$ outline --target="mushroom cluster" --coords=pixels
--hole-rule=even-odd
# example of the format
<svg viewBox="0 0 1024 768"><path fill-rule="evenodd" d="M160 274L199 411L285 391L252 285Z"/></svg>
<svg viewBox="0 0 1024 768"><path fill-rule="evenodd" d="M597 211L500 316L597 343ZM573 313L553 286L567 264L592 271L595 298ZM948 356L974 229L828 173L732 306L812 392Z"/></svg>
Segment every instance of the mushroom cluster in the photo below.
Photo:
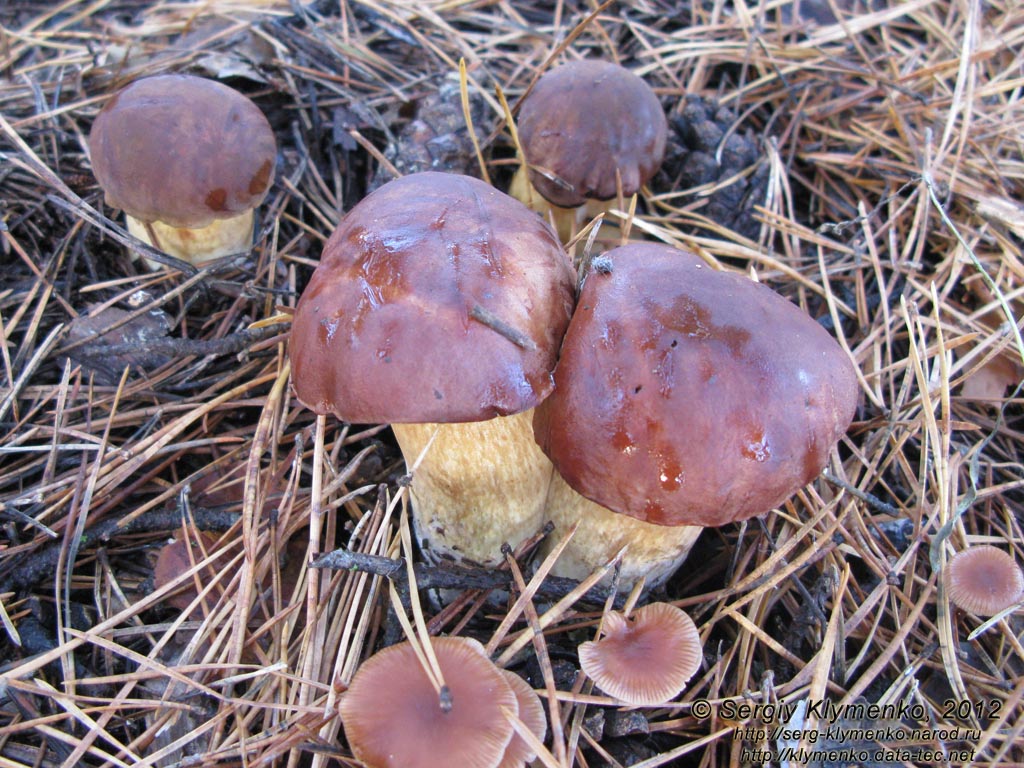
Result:
<svg viewBox="0 0 1024 768"><path fill-rule="evenodd" d="M692 253L662 245L637 243L610 251L591 266L573 314L573 273L552 229L524 206L477 179L449 174L421 173L388 183L354 206L333 235L295 313L290 347L294 392L310 409L351 422L390 422L409 466L417 466L411 487L416 535L427 558L496 565L504 542L515 546L553 519L558 540L574 524L579 528L552 572L582 579L627 546L619 581L624 590L643 578L653 585L664 581L681 563L703 526L718 526L767 512L817 476L852 419L858 391L856 373L846 353L822 327L781 296L739 274L715 271Z"/></svg>
<svg viewBox="0 0 1024 768"><path fill-rule="evenodd" d="M525 206L480 180L460 175L426 172L406 176L383 185L351 209L325 246L322 259L298 304L292 326L290 348L293 387L299 400L319 414L331 413L348 422L390 423L409 466L416 466L411 489L416 536L426 557L493 566L502 561L502 543L516 545L541 529L552 467L533 440L531 410L551 392L553 366L574 305L574 272L552 229Z"/></svg>
<svg viewBox="0 0 1024 768"><path fill-rule="evenodd" d="M625 548L619 588L663 582L682 561L701 528L765 514L819 474L853 418L859 384L849 356L823 328L789 301L740 274L717 271L689 252L662 245L632 243L592 260L576 299L575 274L555 232L532 210L475 178L427 172L390 181L351 208L330 238L293 317L289 351L295 395L309 409L355 423L390 423L409 466L415 533L426 559L496 565L506 543L514 546L553 519L557 539L577 527L553 573L582 579ZM411 644L384 649L361 666L338 707L354 756L368 766L514 766L533 758L526 742L514 736L511 717L519 717L543 737L544 717L533 690L494 667L477 642L443 637L431 641L448 688L440 691ZM629 705L661 704L677 695L702 663L699 635L691 619L669 604L606 615L602 637L580 646L580 665L602 690ZM615 193L635 176L615 169ZM585 180L570 185L589 194L600 187ZM563 178L561 167L540 178Z"/></svg>
<svg viewBox="0 0 1024 768"><path fill-rule="evenodd" d="M339 703L340 716L352 753L369 768L517 768L535 757L526 741L516 734L510 716L515 716L541 741L546 733L546 721L541 703L534 691L516 674L495 667L478 641L462 637L442 637L430 641L447 688L441 697L411 643L405 642L381 650L361 665Z"/></svg>
<svg viewBox="0 0 1024 768"><path fill-rule="evenodd" d="M109 100L94 121L88 141L94 172L110 206L125 211L129 231L141 240L173 256L195 264L251 248L254 212L268 191L273 178L277 142L267 119L253 102L235 90L216 81L188 75L174 74L144 78L127 86Z"/></svg>
<svg viewBox="0 0 1024 768"><path fill-rule="evenodd" d="M562 240L567 240L582 214L595 215L620 194L626 199L635 194L653 177L663 162L669 125L656 94L641 78L618 64L594 60L568 62L543 74L522 104L517 123L519 139L525 159L513 180L511 194L547 217L550 211Z"/></svg>

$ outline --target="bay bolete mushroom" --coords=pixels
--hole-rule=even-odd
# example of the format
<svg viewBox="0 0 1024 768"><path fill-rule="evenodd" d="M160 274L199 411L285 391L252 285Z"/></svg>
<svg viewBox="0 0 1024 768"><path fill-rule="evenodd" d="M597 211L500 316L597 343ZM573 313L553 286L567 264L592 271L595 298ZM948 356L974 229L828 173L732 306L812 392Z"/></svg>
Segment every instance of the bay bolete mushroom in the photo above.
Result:
<svg viewBox="0 0 1024 768"><path fill-rule="evenodd" d="M177 258L198 263L251 248L255 207L264 199L273 178L277 142L265 116L249 98L219 82L189 75L173 74L144 78L125 87L108 101L95 119L88 140L94 172L110 206L125 211L128 230L139 239Z"/></svg>
<svg viewBox="0 0 1024 768"><path fill-rule="evenodd" d="M566 483L553 481L548 512L562 531L580 519L580 525L555 573L579 578L597 568L628 543L621 581L625 589L642 576L652 583L663 581L684 558L695 533L679 526L718 526L765 513L815 478L852 420L857 399L857 375L848 355L818 323L778 294L740 274L716 271L694 254L664 245L636 243L611 250L586 276L555 374L556 390L535 412L536 438Z"/></svg>
<svg viewBox="0 0 1024 768"><path fill-rule="evenodd" d="M979 616L993 616L1020 601L1024 595L1024 573L1010 554L997 547L989 545L979 545L958 552L947 563L944 577L947 593L951 601L964 610Z"/></svg>
<svg viewBox="0 0 1024 768"><path fill-rule="evenodd" d="M518 700L504 672L493 664L477 641L460 637L443 637L430 640L448 690L450 706L443 706L438 694L411 645L405 642L380 650L360 666L339 703L340 716L349 745L356 758L369 768L497 768L513 739L514 729L506 714L519 715Z"/></svg>
<svg viewBox="0 0 1024 768"><path fill-rule="evenodd" d="M298 400L319 414L331 413L348 422L389 422L410 467L433 438L410 486L416 535L427 557L494 565L502 561L501 543L515 545L540 530L552 467L532 439L532 410L553 388L552 371L573 304L575 276L552 228L520 203L474 177L430 172L406 176L382 186L350 210L325 246L321 262L296 307L290 342L293 384Z"/></svg>
<svg viewBox="0 0 1024 768"><path fill-rule="evenodd" d="M656 95L643 79L616 63L583 59L563 64L543 74L523 102L517 120L518 137L525 159L512 182L512 194L546 216L550 210L562 239L567 239L579 214L596 214L621 192L628 199L655 175L664 158L668 129L667 119ZM595 203L589 211L582 208L589 200Z"/></svg>

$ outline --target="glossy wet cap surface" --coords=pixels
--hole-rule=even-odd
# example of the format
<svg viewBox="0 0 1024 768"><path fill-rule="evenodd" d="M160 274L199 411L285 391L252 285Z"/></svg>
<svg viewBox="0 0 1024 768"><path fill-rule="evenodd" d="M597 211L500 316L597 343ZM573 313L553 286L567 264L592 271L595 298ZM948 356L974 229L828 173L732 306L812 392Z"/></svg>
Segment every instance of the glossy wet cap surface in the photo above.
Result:
<svg viewBox="0 0 1024 768"><path fill-rule="evenodd" d="M175 227L194 229L207 226L216 219L230 218L259 205L272 182L277 142L265 116L251 100L226 85L200 77L174 74L145 78L128 85L108 101L95 120L88 140L95 175L105 193L107 204L145 222L160 221Z"/></svg>
<svg viewBox="0 0 1024 768"><path fill-rule="evenodd" d="M658 98L644 80L621 66L609 62L588 60L567 63L545 73L524 101L517 120L520 141L531 168L530 179L537 191L556 206L573 207L581 205L588 199L609 200L617 195L616 169L621 176L623 192L626 197L635 193L656 173L664 158L668 125Z"/></svg>
<svg viewBox="0 0 1024 768"><path fill-rule="evenodd" d="M854 366L839 344L814 320L781 296L739 274L715 271L695 255L663 245L635 244L612 250L586 278L555 375L556 390L535 412L535 438L565 479L579 493L612 510L657 524L714 526L763 514L820 474L830 451L852 421L858 390Z"/></svg>
<svg viewBox="0 0 1024 768"><path fill-rule="evenodd" d="M553 230L524 205L477 179L453 174L423 173L392 180L351 209L325 247L322 260L301 298L293 321L290 346L294 390L301 403L319 413L331 413L350 422L467 422L520 412L538 404L553 389L552 371L573 304L574 274Z"/></svg>

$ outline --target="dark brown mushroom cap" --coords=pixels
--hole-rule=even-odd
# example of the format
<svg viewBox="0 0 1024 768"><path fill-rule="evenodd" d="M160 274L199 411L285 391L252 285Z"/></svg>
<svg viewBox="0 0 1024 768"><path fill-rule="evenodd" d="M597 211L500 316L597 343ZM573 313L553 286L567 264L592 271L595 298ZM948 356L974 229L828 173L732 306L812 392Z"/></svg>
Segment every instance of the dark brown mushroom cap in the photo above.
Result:
<svg viewBox="0 0 1024 768"><path fill-rule="evenodd" d="M577 207L588 199L609 200L617 195L616 169L621 176L625 196L633 195L656 173L664 158L668 126L664 112L656 95L640 77L614 63L588 60L571 62L555 68L544 74L524 101L517 120L520 143L531 167L530 182L548 201L561 207Z"/></svg>
<svg viewBox="0 0 1024 768"><path fill-rule="evenodd" d="M604 625L604 635L600 640L583 642L578 649L581 668L605 693L628 704L639 705L654 705L663 703L676 696L699 669L702 659L702 642L693 620L681 609L666 603L653 603L637 609L629 620L617 611L606 614Z"/></svg>
<svg viewBox="0 0 1024 768"><path fill-rule="evenodd" d="M1013 605L1020 600L1024 591L1024 574L1011 555L995 546L979 545L958 552L947 563L944 578L949 599L963 609L980 616L992 616Z"/></svg>
<svg viewBox="0 0 1024 768"><path fill-rule="evenodd" d="M858 389L854 367L845 352L819 324L781 296L739 274L715 271L692 253L657 244L635 244L614 249L587 275L555 372L556 390L535 412L535 438L571 487L609 509L656 524L715 526L765 513L814 478L824 467L830 450L847 428L854 413Z"/></svg>
<svg viewBox="0 0 1024 768"><path fill-rule="evenodd" d="M94 172L109 205L145 222L160 221L175 227L194 229L207 226L215 220L234 217L259 205L268 190L273 176L277 144L272 129L260 109L244 95L219 82L192 76L175 74L145 78L128 85L107 102L94 122L88 140Z"/></svg>
<svg viewBox="0 0 1024 768"><path fill-rule="evenodd" d="M439 697L409 643L400 643L378 652L362 664L339 702L339 711L347 740L355 756L369 768L445 768L452 766L468 768L493 768L499 764L515 732L505 713L518 714L517 699L504 674L487 657L477 642L466 638L443 637L432 639L433 648L451 695L451 709L445 713L440 706Z"/></svg>
<svg viewBox="0 0 1024 768"><path fill-rule="evenodd" d="M532 408L550 392L557 351L573 307L574 274L553 230L519 202L475 178L453 174L419 173L389 182L361 201L346 216L325 247L322 260L300 299L293 321L290 344L293 384L298 399L312 410L355 422L458 422L479 421Z"/></svg>

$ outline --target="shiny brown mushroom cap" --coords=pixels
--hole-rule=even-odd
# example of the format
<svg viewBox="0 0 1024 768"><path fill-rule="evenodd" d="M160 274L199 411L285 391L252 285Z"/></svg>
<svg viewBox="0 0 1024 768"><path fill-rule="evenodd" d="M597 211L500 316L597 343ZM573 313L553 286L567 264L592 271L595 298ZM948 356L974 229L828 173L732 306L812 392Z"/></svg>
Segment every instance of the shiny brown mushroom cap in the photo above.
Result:
<svg viewBox="0 0 1024 768"><path fill-rule="evenodd" d="M567 63L544 74L524 101L517 120L520 143L531 167L530 181L541 195L555 205L569 208L581 205L588 199L609 200L617 195L616 169L621 176L623 193L627 196L634 194L656 173L664 158L668 128L667 120L656 95L642 79L619 65L610 62L585 60Z"/></svg>
<svg viewBox="0 0 1024 768"><path fill-rule="evenodd" d="M958 552L947 562L944 578L949 599L960 608L980 616L992 616L1017 603L1024 592L1024 575L1012 555L994 546L980 545Z"/></svg>
<svg viewBox="0 0 1024 768"><path fill-rule="evenodd" d="M324 248L323 258L298 303L292 326L290 349L294 389L300 401L318 413L332 412L342 419L355 422L470 422L519 412L534 406L550 392L557 350L572 311L575 275L551 227L519 202L471 176L421 172L387 183L359 203L347 214Z"/></svg>
<svg viewBox="0 0 1024 768"><path fill-rule="evenodd" d="M604 634L600 640L583 642L578 649L581 667L600 689L612 697L631 705L657 705L674 698L699 669L702 659L702 642L693 620L681 609L666 603L653 603L637 609L629 620L616 611L605 615Z"/></svg>
<svg viewBox="0 0 1024 768"><path fill-rule="evenodd" d="M252 101L233 89L218 82L194 76L175 74L145 78L130 84L110 99L94 121L88 141L94 172L109 205L143 222L161 221L174 227L193 229L205 227L217 219L231 218L259 205L271 185L276 153L276 140L266 117Z"/></svg>
<svg viewBox="0 0 1024 768"><path fill-rule="evenodd" d="M499 765L515 731L505 713L518 714L518 701L503 672L492 663L477 641L459 637L433 638L433 648L451 695L451 709L442 711L438 696L411 645L406 642L383 649L363 663L340 700L339 710L346 737L353 754L369 768L494 768Z"/></svg>
<svg viewBox="0 0 1024 768"><path fill-rule="evenodd" d="M634 244L611 250L587 276L555 371L556 391L535 411L535 438L570 486L582 495L610 509L656 524L715 526L765 513L811 480L824 468L829 452L852 420L857 398L856 372L846 353L819 324L781 296L739 274L715 271L694 254L658 244Z"/></svg>

